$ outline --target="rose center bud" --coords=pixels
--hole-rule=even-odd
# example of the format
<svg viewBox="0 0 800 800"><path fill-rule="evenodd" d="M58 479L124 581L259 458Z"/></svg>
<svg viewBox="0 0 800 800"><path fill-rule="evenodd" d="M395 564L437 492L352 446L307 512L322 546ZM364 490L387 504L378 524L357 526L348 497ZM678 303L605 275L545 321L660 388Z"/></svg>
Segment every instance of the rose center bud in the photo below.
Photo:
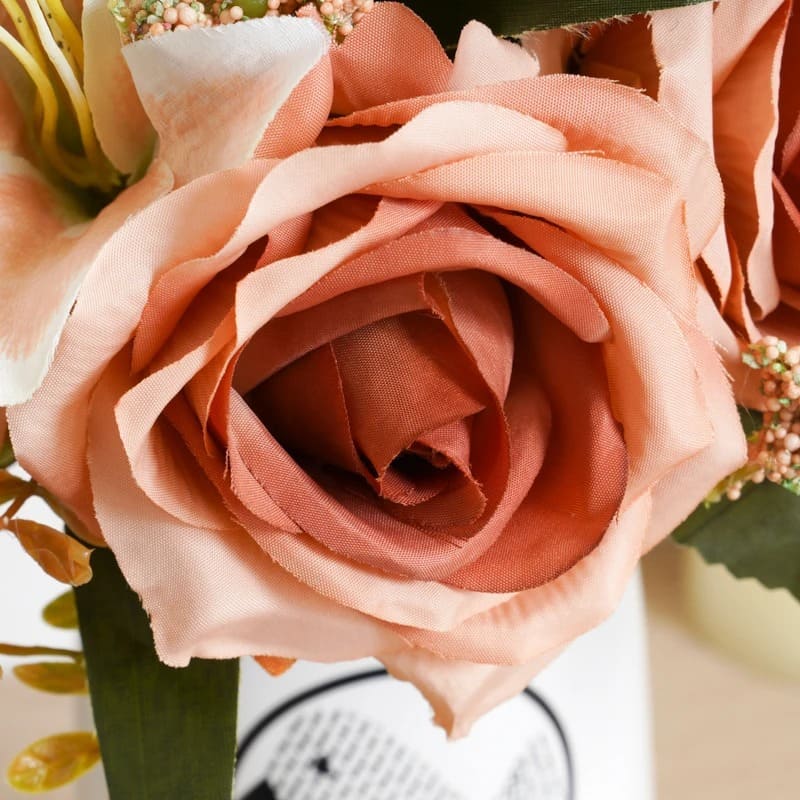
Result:
<svg viewBox="0 0 800 800"><path fill-rule="evenodd" d="M309 309L273 320L243 353L237 383L251 374L245 399L273 438L331 495L352 508L354 501L364 511L376 505L400 520L427 529L446 528L449 535L470 535L469 528L480 521L490 504L485 483L490 466L485 455L488 438L503 432L502 401L489 388L467 343L462 338L451 306L458 301L461 325L466 324L465 301L491 305L501 334L511 336L510 313L500 281L477 273L456 273L447 276L415 275L347 293ZM292 350L291 360L274 356L282 350ZM474 328L481 328L481 319L473 318ZM483 331L490 338L499 331Z"/></svg>

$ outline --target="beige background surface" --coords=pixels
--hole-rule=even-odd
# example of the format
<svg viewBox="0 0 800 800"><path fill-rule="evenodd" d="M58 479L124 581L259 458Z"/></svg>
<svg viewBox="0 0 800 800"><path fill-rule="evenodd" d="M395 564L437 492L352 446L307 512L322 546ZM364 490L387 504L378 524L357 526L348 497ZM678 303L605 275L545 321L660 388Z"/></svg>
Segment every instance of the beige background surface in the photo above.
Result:
<svg viewBox="0 0 800 800"><path fill-rule="evenodd" d="M683 567L678 547L667 543L645 559L644 570L648 604L651 663L654 701L656 764L660 800L797 800L800 796L800 684L750 669L722 654L690 630L682 585Z"/></svg>
<svg viewBox="0 0 800 800"><path fill-rule="evenodd" d="M800 685L755 673L720 654L693 633L687 625L682 602L681 567L676 548L667 545L647 558L644 566L649 608L657 773L660 800L795 800L800 797ZM19 746L58 730L73 727L74 706L65 698L48 698L23 689L8 675L0 683L0 763L4 768ZM87 783L49 794L47 800L81 800L89 792ZM0 783L0 799L22 798Z"/></svg>

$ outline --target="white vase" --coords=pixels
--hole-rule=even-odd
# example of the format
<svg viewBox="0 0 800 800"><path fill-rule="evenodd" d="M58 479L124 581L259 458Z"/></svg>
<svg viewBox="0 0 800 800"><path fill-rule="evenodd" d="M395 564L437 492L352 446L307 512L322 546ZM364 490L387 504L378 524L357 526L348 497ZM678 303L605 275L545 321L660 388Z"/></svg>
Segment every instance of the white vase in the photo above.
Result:
<svg viewBox="0 0 800 800"><path fill-rule="evenodd" d="M243 660L239 718L240 739L235 800L650 800L653 796L649 692L641 583L637 575L617 613L601 627L578 640L523 693L482 718L465 739L449 743L441 730L432 725L430 708L411 685L389 678L377 663L369 660L330 665L299 663L278 679L270 677L251 660Z"/></svg>

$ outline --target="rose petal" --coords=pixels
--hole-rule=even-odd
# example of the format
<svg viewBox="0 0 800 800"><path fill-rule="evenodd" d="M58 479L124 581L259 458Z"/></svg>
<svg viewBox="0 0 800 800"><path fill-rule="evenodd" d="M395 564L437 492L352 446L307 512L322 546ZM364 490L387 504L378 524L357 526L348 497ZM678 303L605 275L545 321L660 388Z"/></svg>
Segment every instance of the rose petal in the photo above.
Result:
<svg viewBox="0 0 800 800"><path fill-rule="evenodd" d="M657 95L658 102L713 149L714 145L712 98L712 78L714 7L712 3L701 3L694 6L651 12L650 18L653 58L659 69ZM721 304L725 302L731 285L730 258L724 224L722 220L702 255L714 279Z"/></svg>
<svg viewBox="0 0 800 800"><path fill-rule="evenodd" d="M499 38L493 34L491 30L480 22L472 21L467 24L461 33L456 53L452 72L447 87L450 92L470 89L476 86L533 77L539 74L539 63L519 45Z"/></svg>
<svg viewBox="0 0 800 800"><path fill-rule="evenodd" d="M140 40L125 47L123 53L142 103L159 136L159 155L172 167L179 185L205 174L241 165L253 155L267 127L292 91L307 73L324 56L329 44L329 36L321 25L309 19L282 16L250 20L243 24L191 29L180 34Z"/></svg>
<svg viewBox="0 0 800 800"><path fill-rule="evenodd" d="M571 75L556 75L534 80L483 86L464 92L415 97L363 110L328 122L329 128L361 126L388 127L405 123L429 106L459 100L468 100L512 108L541 121L566 134L570 150L600 151L609 159L643 168L663 176L678 187L687 204L687 227L693 257L698 255L705 247L720 224L724 200L719 174L708 146L683 126L665 109L632 89L606 81ZM593 103L580 103L575 97L593 97Z"/></svg>
<svg viewBox="0 0 800 800"><path fill-rule="evenodd" d="M112 411L129 380L124 355L109 366L94 394L91 410L89 460L99 522L129 584L141 597L151 619L158 655L170 666L185 666L192 657L225 658L268 652L275 656L323 661L347 660L403 648L403 639L380 622L322 598L265 557L245 531L213 531L181 522L154 505L133 481ZM174 575L195 575L191 582L175 582ZM147 537L130 536L130 530L148 530Z"/></svg>
<svg viewBox="0 0 800 800"><path fill-rule="evenodd" d="M368 108L398 98L433 94L444 90L453 70L453 66L432 30L413 12L403 4L392 2L379 2L361 21L340 46L331 52L335 89L332 110L334 114L348 113L356 109Z"/></svg>
<svg viewBox="0 0 800 800"><path fill-rule="evenodd" d="M773 268L772 228L775 208L772 186L773 157L778 128L778 91L782 48L791 4L771 0L766 3L724 3L717 7L714 16L714 115L716 160L724 182L726 197L726 220L746 273L748 293L755 307L754 316L763 317L779 303L780 290ZM742 97L748 98L748 114L741 114Z"/></svg>
<svg viewBox="0 0 800 800"><path fill-rule="evenodd" d="M532 678L561 653L563 647L558 647L541 655L530 663L516 666L500 666L445 659L419 648L410 648L381 658L389 673L397 679L411 682L426 697L434 712L433 722L445 729L451 739L457 739L467 735L475 721L494 707L522 691L530 682Z"/></svg>

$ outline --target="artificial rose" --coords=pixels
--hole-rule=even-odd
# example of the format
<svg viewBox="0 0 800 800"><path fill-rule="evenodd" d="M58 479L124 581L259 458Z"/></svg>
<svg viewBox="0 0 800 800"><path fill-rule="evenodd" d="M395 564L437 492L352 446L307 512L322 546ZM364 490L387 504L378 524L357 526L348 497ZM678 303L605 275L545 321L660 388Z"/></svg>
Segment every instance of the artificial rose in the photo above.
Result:
<svg viewBox="0 0 800 800"><path fill-rule="evenodd" d="M744 443L730 389L716 354L696 326L697 281L692 264L719 225L723 196L708 148L653 101L613 82L571 76L537 77L535 60L475 22L465 29L453 64L425 25L400 4L382 3L308 75L271 124L254 160L238 169L202 176L144 210L108 243L84 284L48 377L34 399L9 414L18 457L38 480L100 529L151 617L157 650L167 664L251 654L328 661L374 656L425 691L443 725L458 734L478 715L519 689L562 648L613 611L640 556L687 515L713 485L744 460Z"/></svg>
<svg viewBox="0 0 800 800"><path fill-rule="evenodd" d="M206 172L238 165L250 157L268 122L305 73L317 62L327 46L327 33L314 21L289 18L259 20L248 26L229 25L202 32L203 36L141 41L123 48L120 33L105 0L90 0L67 13L60 0L40 4L26 0L27 14L18 9L10 18L0 6L0 50L11 56L0 61L0 274L3 287L0 305L0 406L26 401L42 381L83 278L110 237L134 213L179 184ZM159 157L135 185L129 186L148 163L155 133L159 139ZM203 58L216 65L199 80L194 70ZM237 122L223 139L216 136L221 120ZM35 142L29 141L26 131L34 132ZM246 86L245 101L238 89Z"/></svg>
<svg viewBox="0 0 800 800"><path fill-rule="evenodd" d="M800 307L800 272L796 263L800 241L800 156L800 20L791 0L723 0L635 16L629 20L591 26L581 38L558 30L534 35L527 40L531 50L551 72L573 68L585 74L615 79L645 91L712 146L726 193L725 220L698 262L707 286L702 313L704 328L715 338L730 370L738 376L737 391L743 399L753 402L756 383L741 365L740 346L768 334L777 334L793 342L800 341L796 310Z"/></svg>

